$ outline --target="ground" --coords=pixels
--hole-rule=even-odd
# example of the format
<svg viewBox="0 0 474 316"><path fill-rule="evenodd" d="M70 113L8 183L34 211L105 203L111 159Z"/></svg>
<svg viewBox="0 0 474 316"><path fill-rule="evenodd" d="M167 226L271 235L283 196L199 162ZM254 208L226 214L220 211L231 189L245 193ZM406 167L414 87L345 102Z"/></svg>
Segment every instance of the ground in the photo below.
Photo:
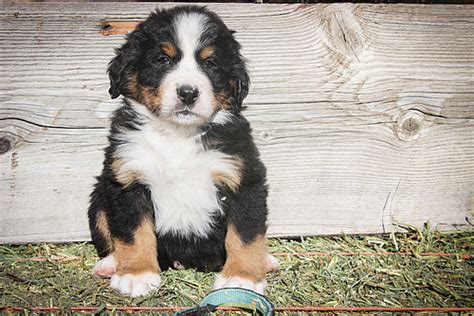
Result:
<svg viewBox="0 0 474 316"><path fill-rule="evenodd" d="M364 236L340 236L269 240L270 251L274 253L321 252L330 255L318 256L278 256L282 270L269 276L267 294L275 306L370 306L409 307L474 307L474 250L473 246L474 232L434 232L428 227L421 229L410 228L407 233ZM5 245L0 246L0 308L18 306L26 307L43 306L69 307L74 306L92 306L100 308L107 306L189 306L197 304L211 288L215 274L209 273L199 273L192 270L163 272L161 288L150 296L132 299L121 295L108 288L108 281L91 278L90 271L97 259L93 246L87 242L55 245L49 244L23 245L19 246ZM56 260L38 261L24 260L33 257L51 257L55 256L67 257L73 260ZM471 255L445 257L423 256L419 254L432 252ZM407 252L411 255L381 254L384 252ZM380 254L366 256L366 252ZM357 255L343 255L348 252Z"/></svg>

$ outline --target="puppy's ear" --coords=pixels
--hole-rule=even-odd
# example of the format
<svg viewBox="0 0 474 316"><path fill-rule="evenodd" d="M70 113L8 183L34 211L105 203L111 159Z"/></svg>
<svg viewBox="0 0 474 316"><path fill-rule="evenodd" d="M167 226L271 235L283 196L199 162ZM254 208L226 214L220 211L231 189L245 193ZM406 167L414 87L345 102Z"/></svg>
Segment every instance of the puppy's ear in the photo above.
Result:
<svg viewBox="0 0 474 316"><path fill-rule="evenodd" d="M116 49L116 56L109 64L108 68L108 72L110 83L109 93L112 99L117 98L121 93L121 83L122 73L125 67L122 54L121 49Z"/></svg>
<svg viewBox="0 0 474 316"><path fill-rule="evenodd" d="M111 60L108 67L108 73L110 81L110 86L109 93L112 99L117 98L120 94L124 95L126 91L127 76L133 72L135 65L141 54L141 44L143 37L142 31L138 29L134 31L128 36L127 41L120 49L116 49L116 57Z"/></svg>
<svg viewBox="0 0 474 316"><path fill-rule="evenodd" d="M239 112L243 109L242 108L243 101L248 94L250 81L249 78L247 71L243 68L238 72L240 72L239 76L234 80L233 91L233 97L234 101L233 108L234 111Z"/></svg>

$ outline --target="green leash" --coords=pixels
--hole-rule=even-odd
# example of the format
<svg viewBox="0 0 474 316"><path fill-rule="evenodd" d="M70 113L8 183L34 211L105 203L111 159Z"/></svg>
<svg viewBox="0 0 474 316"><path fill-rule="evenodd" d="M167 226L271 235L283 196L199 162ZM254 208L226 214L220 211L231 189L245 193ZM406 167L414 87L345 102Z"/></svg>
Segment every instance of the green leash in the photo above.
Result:
<svg viewBox="0 0 474 316"><path fill-rule="evenodd" d="M211 292L202 300L198 306L176 312L173 316L202 316L215 311L217 307L234 307L246 310L255 314L258 313L263 316L274 316L274 306L266 297L253 291L240 288L223 288Z"/></svg>

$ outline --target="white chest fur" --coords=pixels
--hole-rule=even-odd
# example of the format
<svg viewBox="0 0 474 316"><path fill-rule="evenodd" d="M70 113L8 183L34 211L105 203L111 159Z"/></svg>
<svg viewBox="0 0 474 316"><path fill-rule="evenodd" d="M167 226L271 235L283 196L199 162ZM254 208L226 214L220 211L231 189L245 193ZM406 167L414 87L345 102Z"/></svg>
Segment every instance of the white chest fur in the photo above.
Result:
<svg viewBox="0 0 474 316"><path fill-rule="evenodd" d="M128 131L122 136L125 143L117 148L116 156L122 161L120 172L135 171L142 175L140 180L149 186L155 209L156 229L159 234L171 233L184 236L195 235L205 237L213 226L213 215L217 212L221 212L221 207L217 195L217 191L212 174L219 173L233 174L237 171L227 155L215 150L204 150L199 136L187 137L170 132L155 124L147 123L137 131Z"/></svg>

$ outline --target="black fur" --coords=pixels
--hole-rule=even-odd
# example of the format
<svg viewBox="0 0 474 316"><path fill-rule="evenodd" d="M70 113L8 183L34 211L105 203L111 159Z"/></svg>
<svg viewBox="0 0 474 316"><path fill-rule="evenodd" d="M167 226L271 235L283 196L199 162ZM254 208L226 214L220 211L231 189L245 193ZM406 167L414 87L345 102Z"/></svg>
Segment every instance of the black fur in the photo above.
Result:
<svg viewBox="0 0 474 316"><path fill-rule="evenodd" d="M191 267L204 271L218 271L225 262L226 256L224 242L228 223L233 224L245 242L250 242L266 232L267 204L266 170L259 158L259 153L253 141L249 122L240 114L243 100L248 95L249 79L244 62L239 52L240 46L223 22L213 13L204 8L195 6L188 6L154 12L129 35L126 45L116 51L117 55L109 64L110 92L113 99L119 96L132 97L127 85L128 76L137 71L139 83L149 86L159 87L161 79L167 72L172 70L172 65L163 65L156 62L161 55L158 43L165 41L174 42L174 30L170 27L173 16L182 12L198 12L208 15L211 21L203 39L204 44L212 44L216 49L210 65L201 65L202 69L211 80L214 92L231 91L228 96L234 114L232 120L224 125L208 124L201 126L203 133L202 140L207 149L213 149L239 158L243 163L241 185L235 193L225 186L218 187L218 197L222 202L223 215L216 216L213 230L206 239L197 236L187 237L177 236L170 233L157 235L159 265L163 271L177 261L187 268ZM109 253L106 240L97 229L96 222L97 212L104 210L111 236L127 243L133 242L133 234L143 217L147 216L153 219L155 215L150 190L146 185L138 182L126 187L117 182L111 168L116 148L124 141L118 135L137 129L141 123L139 115L126 100L123 106L114 113L112 120L108 146L105 150L104 168L91 195L91 202L88 214L92 239L100 257L105 257ZM175 59L181 58L179 51Z"/></svg>

